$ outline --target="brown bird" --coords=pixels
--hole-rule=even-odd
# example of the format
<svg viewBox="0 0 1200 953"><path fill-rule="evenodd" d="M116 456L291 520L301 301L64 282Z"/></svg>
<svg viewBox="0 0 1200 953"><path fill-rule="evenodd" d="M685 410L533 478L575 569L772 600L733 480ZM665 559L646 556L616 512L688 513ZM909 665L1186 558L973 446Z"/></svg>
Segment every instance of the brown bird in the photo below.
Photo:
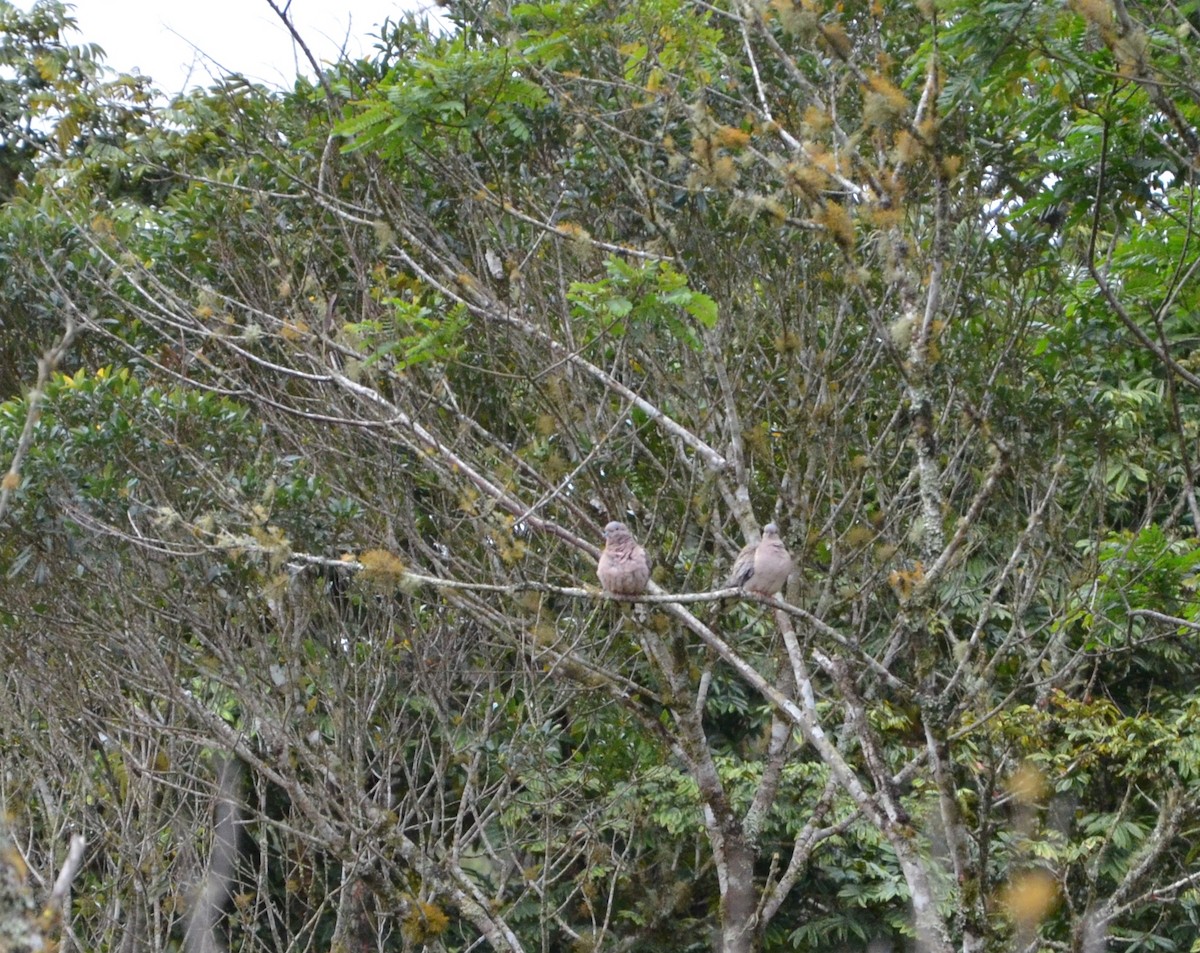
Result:
<svg viewBox="0 0 1200 953"><path fill-rule="evenodd" d="M608 523L604 528L605 546L598 561L597 574L602 587L606 592L622 595L637 595L645 592L650 574L650 569L645 550L640 546L624 523L614 521Z"/></svg>
<svg viewBox="0 0 1200 953"><path fill-rule="evenodd" d="M727 585L743 588L752 593L765 596L774 596L781 590L793 568L793 560L780 538L777 525L773 522L764 527L762 540L756 544L749 544L741 550L734 562Z"/></svg>

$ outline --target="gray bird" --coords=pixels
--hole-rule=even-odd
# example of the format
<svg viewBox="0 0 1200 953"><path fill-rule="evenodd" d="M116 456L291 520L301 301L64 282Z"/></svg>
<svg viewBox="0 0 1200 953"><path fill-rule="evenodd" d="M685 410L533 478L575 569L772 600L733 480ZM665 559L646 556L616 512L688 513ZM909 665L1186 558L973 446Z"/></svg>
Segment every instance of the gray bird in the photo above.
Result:
<svg viewBox="0 0 1200 953"><path fill-rule="evenodd" d="M758 544L750 544L744 547L735 559L727 585L743 588L752 593L765 596L774 596L782 589L793 568L793 560L780 538L777 525L773 522L764 527L762 539Z"/></svg>
<svg viewBox="0 0 1200 953"><path fill-rule="evenodd" d="M605 546L598 561L597 574L602 587L606 592L622 595L637 595L645 592L650 575L649 563L644 548L640 546L624 523L614 521L608 523L604 528Z"/></svg>

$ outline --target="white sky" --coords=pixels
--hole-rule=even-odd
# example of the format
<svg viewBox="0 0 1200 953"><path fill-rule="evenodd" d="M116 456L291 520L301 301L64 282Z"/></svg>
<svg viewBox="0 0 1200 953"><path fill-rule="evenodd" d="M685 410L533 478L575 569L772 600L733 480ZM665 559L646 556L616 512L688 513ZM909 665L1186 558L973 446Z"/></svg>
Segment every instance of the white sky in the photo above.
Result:
<svg viewBox="0 0 1200 953"><path fill-rule="evenodd" d="M288 88L297 72L311 73L303 56L265 0L72 0L79 33L67 37L73 43L97 42L105 51L105 63L115 71L138 71L153 78L155 86L169 95L195 85L206 85L225 73L240 72L254 81ZM386 18L398 19L407 10L425 10L435 17L436 7L432 0L291 0L290 11L310 49L319 60L334 60L343 45L351 56L371 55L375 43L371 36ZM28 10L33 0L18 0L20 6Z"/></svg>

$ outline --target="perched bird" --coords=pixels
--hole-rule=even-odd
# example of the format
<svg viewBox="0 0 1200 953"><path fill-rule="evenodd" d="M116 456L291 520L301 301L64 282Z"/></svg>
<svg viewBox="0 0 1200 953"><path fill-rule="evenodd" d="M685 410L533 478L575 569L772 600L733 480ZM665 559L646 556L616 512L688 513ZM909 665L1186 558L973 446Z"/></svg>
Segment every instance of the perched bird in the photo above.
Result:
<svg viewBox="0 0 1200 953"><path fill-rule="evenodd" d="M644 593L651 573L645 549L640 546L624 523L613 521L604 527L605 546L598 561L597 572L602 588L607 592L622 595L634 595Z"/></svg>
<svg viewBox="0 0 1200 953"><path fill-rule="evenodd" d="M773 522L764 527L762 539L759 543L746 545L735 559L727 585L743 588L752 593L765 596L774 596L781 590L793 568L793 560L780 538L777 525Z"/></svg>

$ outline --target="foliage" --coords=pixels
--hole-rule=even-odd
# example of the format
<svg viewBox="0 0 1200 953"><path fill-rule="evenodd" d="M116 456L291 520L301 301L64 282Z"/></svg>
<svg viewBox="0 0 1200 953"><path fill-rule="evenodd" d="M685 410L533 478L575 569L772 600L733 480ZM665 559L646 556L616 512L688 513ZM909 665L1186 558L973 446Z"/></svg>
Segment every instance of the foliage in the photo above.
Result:
<svg viewBox="0 0 1200 953"><path fill-rule="evenodd" d="M1075 948L1191 949L1199 872L1189 833L1200 817L1197 697L1196 307L1194 15L1126 2L724 3L654 0L479 4L450 2L451 32L388 23L373 62L343 62L281 94L231 80L159 105L64 38L72 24L61 5L0 9L3 320L12 355L0 411L0 523L3 803L41 881L51 883L64 830L86 830L94 846L76 884L71 930L86 949L115 948L123 930L165 951L214 928L230 949L762 950ZM593 541L609 518L627 522L652 552L657 598L635 608L595 592ZM799 567L778 605L717 595L734 555L769 519L779 523ZM57 374L46 346L81 330Z"/></svg>

